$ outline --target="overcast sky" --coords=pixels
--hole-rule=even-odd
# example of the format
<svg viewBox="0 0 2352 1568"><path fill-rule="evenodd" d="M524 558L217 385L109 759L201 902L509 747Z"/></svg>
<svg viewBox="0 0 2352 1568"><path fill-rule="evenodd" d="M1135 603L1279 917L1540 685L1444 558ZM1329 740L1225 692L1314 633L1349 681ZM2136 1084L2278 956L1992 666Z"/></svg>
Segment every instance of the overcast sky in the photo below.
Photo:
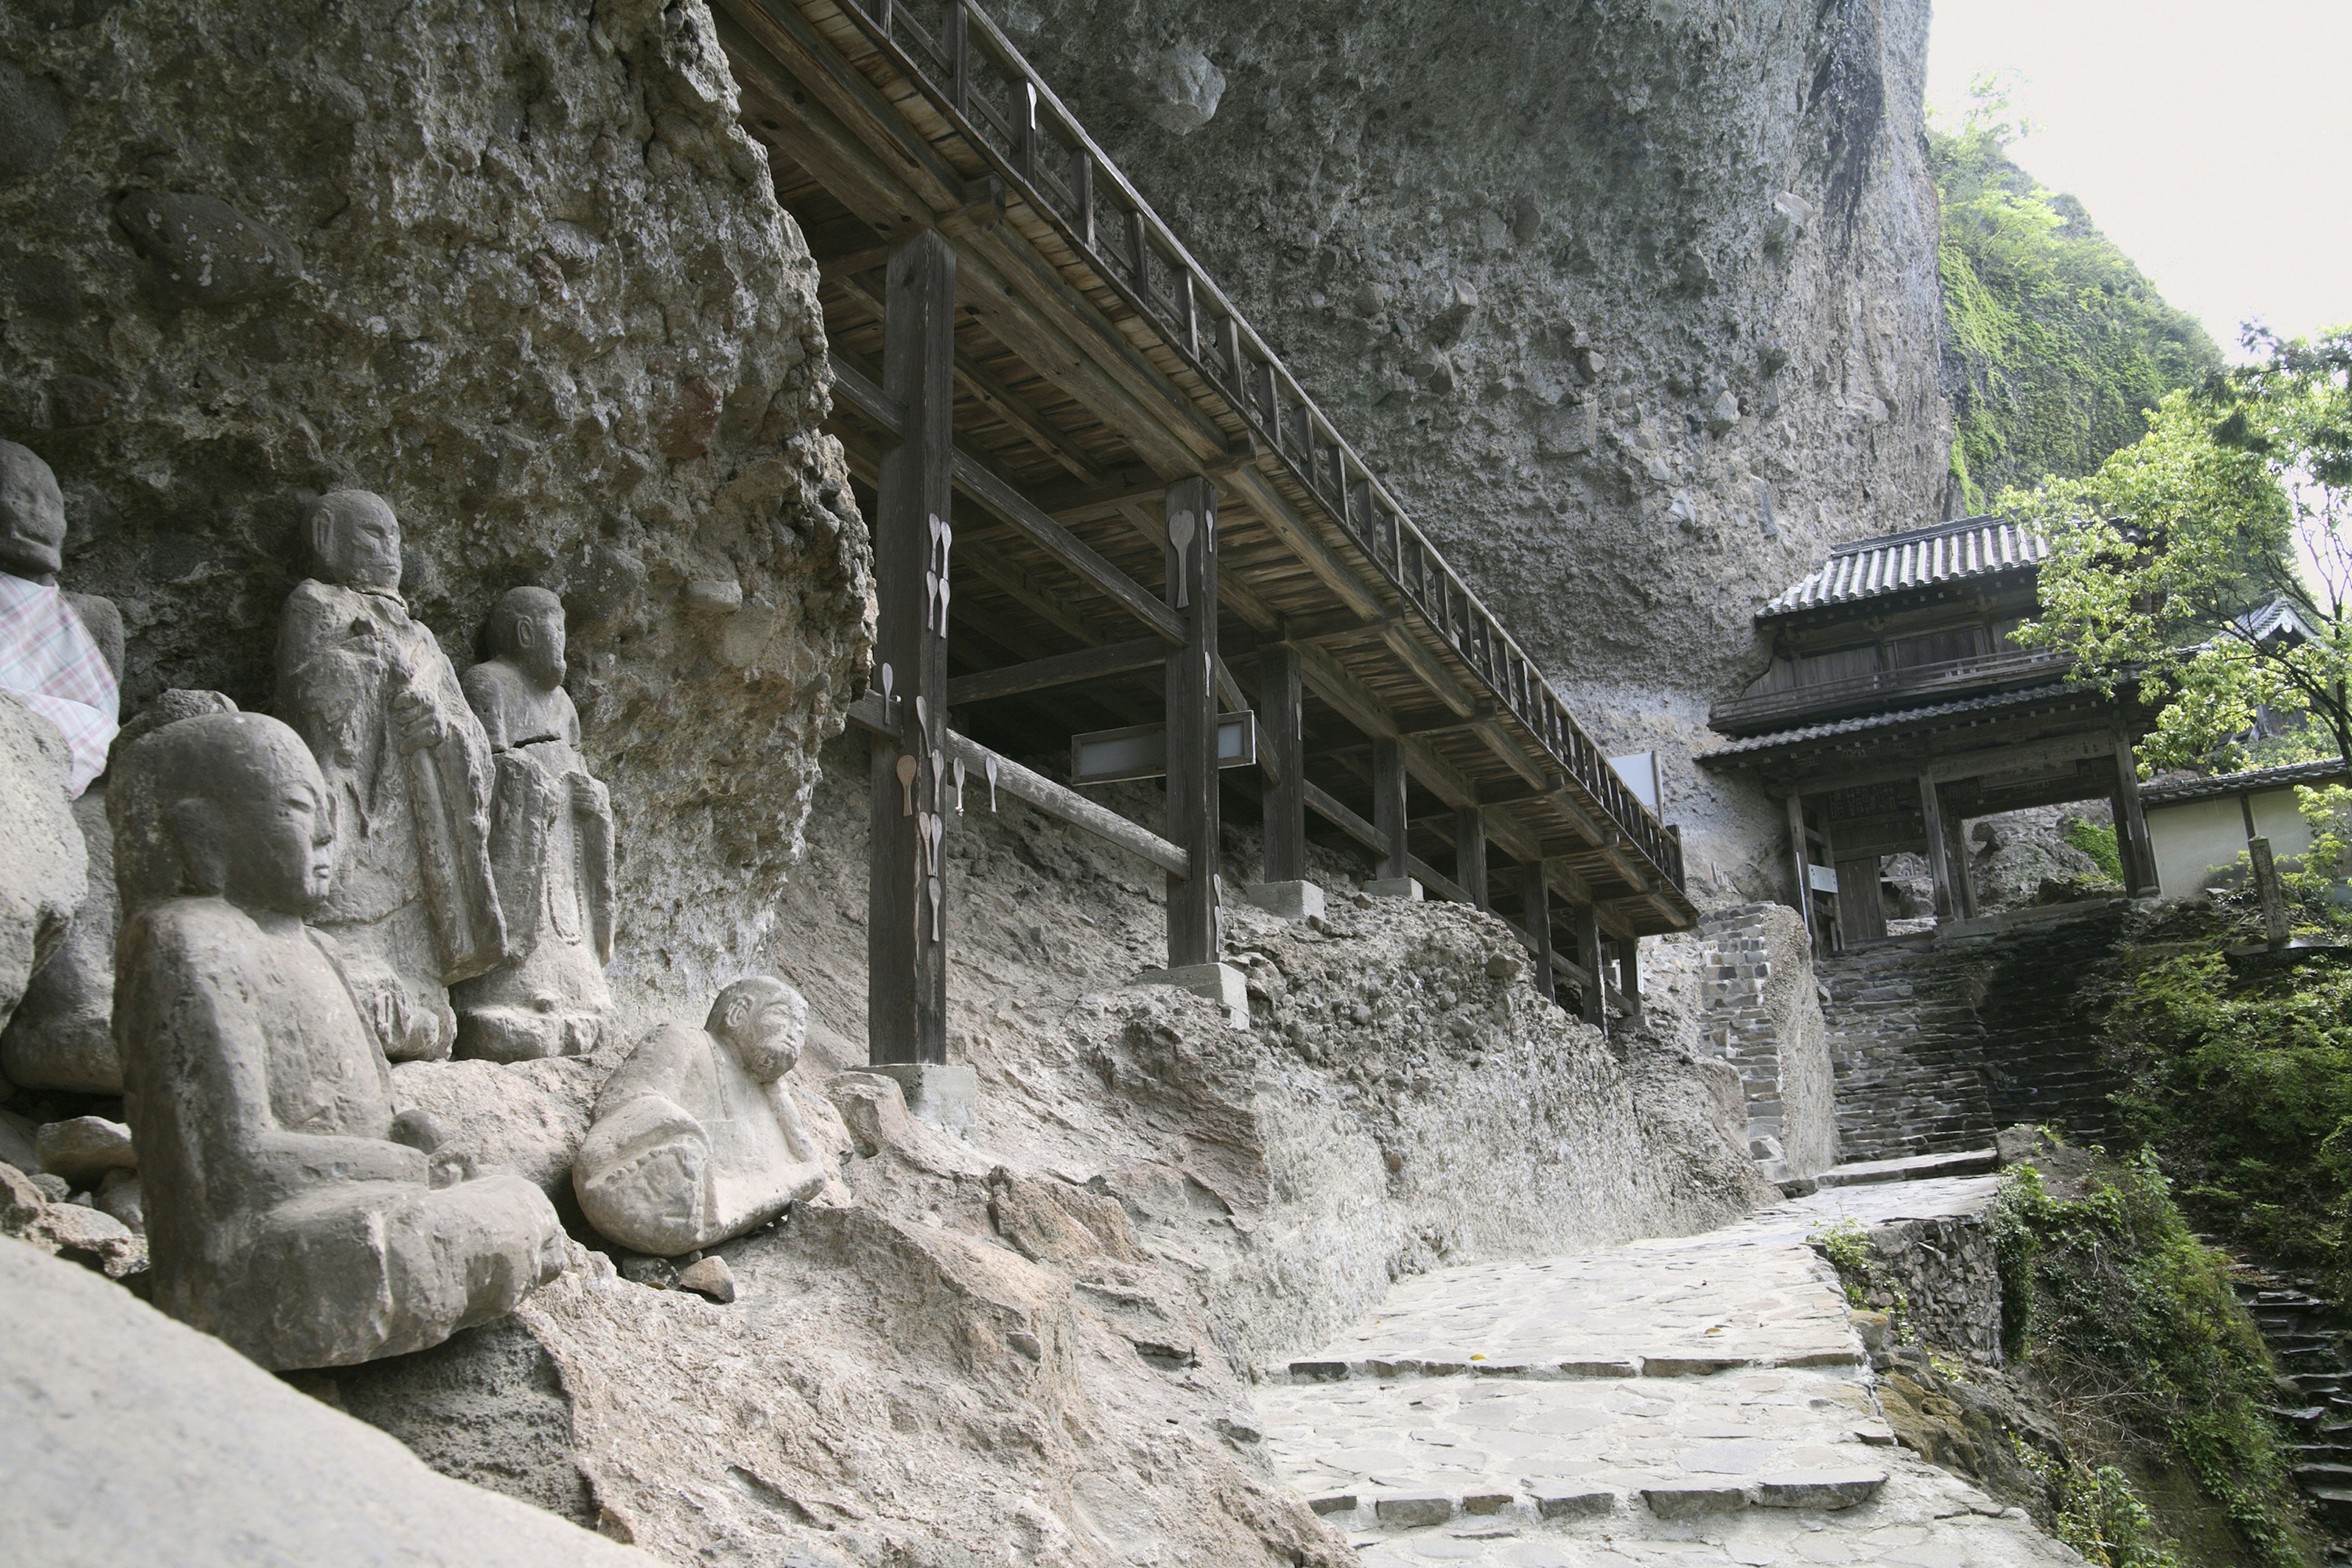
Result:
<svg viewBox="0 0 2352 1568"><path fill-rule="evenodd" d="M2045 184L2074 194L2173 304L2195 314L2234 358L2241 321L2254 317L2292 336L2352 320L2352 0L1935 0L1927 99L1956 128L1973 74L2012 67L2022 74L2013 102L2039 129L2012 148L2012 156Z"/></svg>

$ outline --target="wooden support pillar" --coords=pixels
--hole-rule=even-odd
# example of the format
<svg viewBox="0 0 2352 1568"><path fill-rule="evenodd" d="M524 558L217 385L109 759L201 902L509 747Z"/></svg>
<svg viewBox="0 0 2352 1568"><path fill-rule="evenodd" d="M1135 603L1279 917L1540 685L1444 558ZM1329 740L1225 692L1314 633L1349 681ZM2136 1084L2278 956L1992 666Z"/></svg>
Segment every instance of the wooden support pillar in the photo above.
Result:
<svg viewBox="0 0 2352 1568"><path fill-rule="evenodd" d="M1597 908L1590 904L1575 905L1572 915L1577 950L1576 961L1589 977L1582 993L1580 1015L1585 1021L1607 1032L1605 963Z"/></svg>
<svg viewBox="0 0 2352 1568"><path fill-rule="evenodd" d="M872 740L869 795L870 850L867 938L869 1060L877 1065L945 1063L945 858L940 852L941 768L946 753L946 637L928 579L945 575L951 542L941 531L950 518L955 280L955 255L942 235L928 229L900 244L888 259L883 358L886 395L903 412L903 439L881 458L873 531L877 600L876 666L889 665L898 741L878 734Z"/></svg>
<svg viewBox="0 0 2352 1568"><path fill-rule="evenodd" d="M1483 910L1490 907L1486 831L1483 812L1476 806L1456 807L1454 820L1455 867L1454 879L1475 907Z"/></svg>
<svg viewBox="0 0 2352 1568"><path fill-rule="evenodd" d="M1221 830L1217 729L1218 705L1213 667L1217 636L1216 498L1209 479L1195 475L1169 486L1163 502L1167 527L1166 563L1171 605L1186 622L1186 641L1167 657L1167 837L1190 856L1190 875L1168 878L1168 965L1174 968L1215 962L1218 951L1218 858Z"/></svg>
<svg viewBox="0 0 2352 1568"><path fill-rule="evenodd" d="M1382 879L1402 879L1409 875L1407 795L1408 776L1401 742L1392 736L1374 739L1372 754L1373 822L1386 847L1376 875Z"/></svg>
<svg viewBox="0 0 2352 1568"><path fill-rule="evenodd" d="M1976 918L1978 909L1969 866L1970 857L1966 839L1964 820L1956 816L1948 816L1945 820L1946 852L1951 869L1953 887L1960 918L1968 921Z"/></svg>
<svg viewBox="0 0 2352 1568"><path fill-rule="evenodd" d="M2135 897L2152 896L2158 891L2156 863L2138 788L2136 756L2129 738L2118 732L2114 742L2117 782L2114 800L2117 844L2126 892Z"/></svg>
<svg viewBox="0 0 2352 1568"><path fill-rule="evenodd" d="M1261 655L1257 697L1260 744L1268 749L1279 776L1264 793L1265 842L1264 880L1269 882L1303 881L1307 876L1305 824L1307 784L1303 765L1303 692L1299 657L1296 647L1278 644Z"/></svg>
<svg viewBox="0 0 2352 1568"><path fill-rule="evenodd" d="M1801 794L1793 791L1785 802L1791 840L1791 860L1795 887L1794 906L1800 914L1810 943L1814 940L1814 911L1810 873L1810 851Z"/></svg>
<svg viewBox="0 0 2352 1568"><path fill-rule="evenodd" d="M1629 1022L1639 1022L1643 1011L1640 978L1638 937L1628 937L1619 944L1620 983Z"/></svg>
<svg viewBox="0 0 2352 1568"><path fill-rule="evenodd" d="M1949 921L1961 918L1955 895L1948 840L1937 783L1931 774L1923 773L1918 779L1927 844L1926 851L1935 887L1935 910L1937 921Z"/></svg>
<svg viewBox="0 0 2352 1568"><path fill-rule="evenodd" d="M1548 1001L1556 1001L1556 977L1554 969L1549 889L1540 861L1521 866L1525 929L1531 946L1532 981L1538 994Z"/></svg>

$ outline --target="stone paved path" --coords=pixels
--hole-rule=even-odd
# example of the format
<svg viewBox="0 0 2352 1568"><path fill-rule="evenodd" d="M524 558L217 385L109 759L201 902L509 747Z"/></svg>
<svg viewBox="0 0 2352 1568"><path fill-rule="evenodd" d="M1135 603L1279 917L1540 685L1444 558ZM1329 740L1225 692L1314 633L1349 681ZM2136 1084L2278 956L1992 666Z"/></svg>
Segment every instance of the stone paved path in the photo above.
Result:
<svg viewBox="0 0 2352 1568"><path fill-rule="evenodd" d="M1901 1564L1907 1568L1991 1568L2082 1562L2014 1510L1895 1446L1832 1273L1805 1238L1849 1215L1863 1223L1973 1212L1990 1200L1994 1180L1977 1176L1827 1190L1702 1236L1642 1241L1597 1254L1455 1268L1401 1283L1372 1319L1292 1365L1291 1382L1262 1390L1258 1408L1276 1468L1358 1545L1368 1568L1449 1561L1538 1568L1631 1568L1634 1564Z"/></svg>

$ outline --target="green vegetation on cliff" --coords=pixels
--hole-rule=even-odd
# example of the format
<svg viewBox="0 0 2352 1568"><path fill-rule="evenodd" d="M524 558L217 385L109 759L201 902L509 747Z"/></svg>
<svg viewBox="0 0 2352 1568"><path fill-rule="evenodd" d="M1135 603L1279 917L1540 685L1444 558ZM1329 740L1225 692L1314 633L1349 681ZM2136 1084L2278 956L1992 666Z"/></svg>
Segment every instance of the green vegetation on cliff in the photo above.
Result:
<svg viewBox="0 0 2352 1568"><path fill-rule="evenodd" d="M1992 83L1979 82L1977 104L1958 133L1929 132L1929 161L1943 200L1940 269L1946 314L1945 383L1955 410L1951 467L1968 510L1979 510L2004 487L2090 473L2110 454L2145 434L2145 414L2168 392L2195 384L2223 364L2219 348L2193 318L2168 305L2131 260L2099 231L2076 198L2043 188L2006 155L2016 132Z"/></svg>

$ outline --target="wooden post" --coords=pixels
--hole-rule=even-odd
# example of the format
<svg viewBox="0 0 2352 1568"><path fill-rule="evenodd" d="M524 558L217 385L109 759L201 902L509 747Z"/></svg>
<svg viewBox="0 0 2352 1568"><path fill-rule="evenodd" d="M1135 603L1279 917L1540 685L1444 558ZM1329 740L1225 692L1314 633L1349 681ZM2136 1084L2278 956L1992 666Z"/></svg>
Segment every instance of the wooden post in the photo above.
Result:
<svg viewBox="0 0 2352 1568"><path fill-rule="evenodd" d="M1373 823L1387 847L1379 863L1378 877L1385 880L1408 877L1407 773L1401 742L1391 736L1373 741Z"/></svg>
<svg viewBox="0 0 2352 1568"><path fill-rule="evenodd" d="M1303 765L1303 693L1300 659L1297 647L1278 644L1260 656L1258 694L1259 743L1268 749L1280 778L1264 791L1265 855L1263 879L1270 883L1306 879L1306 780Z"/></svg>
<svg viewBox="0 0 2352 1568"><path fill-rule="evenodd" d="M1490 908L1486 828L1482 811L1475 806L1456 807L1454 817L1455 866L1454 879L1479 910Z"/></svg>
<svg viewBox="0 0 2352 1568"><path fill-rule="evenodd" d="M1927 845L1926 853L1931 870L1935 890L1935 910L1938 921L1960 918L1955 895L1943 816L1936 780L1925 772L1918 776Z"/></svg>
<svg viewBox="0 0 2352 1568"><path fill-rule="evenodd" d="M1969 867L1969 855L1965 836L1965 822L1958 816L1948 816L1945 821L1946 850L1951 868L1954 890L1961 920L1976 919L1978 910Z"/></svg>
<svg viewBox="0 0 2352 1568"><path fill-rule="evenodd" d="M1629 1022L1639 1022L1643 1015L1639 964L1639 940L1637 936L1625 938L1619 945L1621 989L1623 996Z"/></svg>
<svg viewBox="0 0 2352 1568"><path fill-rule="evenodd" d="M1597 907L1590 904L1580 904L1574 907L1573 917L1578 964L1585 970L1589 980L1582 994L1580 1014L1585 1021L1607 1032L1605 958L1603 953Z"/></svg>
<svg viewBox="0 0 2352 1568"><path fill-rule="evenodd" d="M1215 962L1218 951L1218 858L1221 829L1217 732L1218 702L1213 666L1217 640L1216 496L1209 480L1197 475L1170 485L1162 500L1167 525L1166 564L1171 605L1186 620L1187 641L1168 655L1166 684L1167 746L1167 837L1190 855L1191 875L1168 878L1168 965L1172 968Z"/></svg>
<svg viewBox="0 0 2352 1568"><path fill-rule="evenodd" d="M1814 914L1810 873L1810 851L1801 794L1793 791L1787 799L1786 807L1791 838L1792 868L1796 886L1794 903L1808 934L1809 946L1814 942Z"/></svg>
<svg viewBox="0 0 2352 1568"><path fill-rule="evenodd" d="M1532 948L1532 979L1538 993L1549 1001L1557 1001L1548 885L1540 860L1524 865L1521 868L1525 928Z"/></svg>
<svg viewBox="0 0 2352 1568"><path fill-rule="evenodd" d="M875 661L891 666L898 741L877 735L872 740L869 795L870 850L867 938L869 1060L875 1064L940 1064L946 1060L945 868L932 828L942 808L939 761L946 756L946 642L926 574L935 578L948 567L939 528L950 520L955 257L943 237L928 228L898 246L887 263L884 353L885 393L903 412L904 439L881 458L873 532L878 609ZM901 757L913 763L908 778L899 776Z"/></svg>
<svg viewBox="0 0 2352 1568"><path fill-rule="evenodd" d="M2133 897L2151 896L2158 891L2155 859L2137 780L2137 763L2131 741L2119 732L2114 741L2117 783L2115 796L2116 836L2126 889Z"/></svg>

